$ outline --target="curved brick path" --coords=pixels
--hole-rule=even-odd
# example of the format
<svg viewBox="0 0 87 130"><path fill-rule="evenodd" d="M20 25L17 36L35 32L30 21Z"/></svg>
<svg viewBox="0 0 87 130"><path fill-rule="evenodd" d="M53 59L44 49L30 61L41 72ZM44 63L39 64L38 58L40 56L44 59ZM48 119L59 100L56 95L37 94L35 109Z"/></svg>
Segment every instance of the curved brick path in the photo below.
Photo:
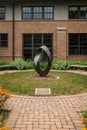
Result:
<svg viewBox="0 0 87 130"><path fill-rule="evenodd" d="M13 95L13 97L9 99L8 100L5 105L5 109L11 109L10 117L6 125L9 125L13 127L13 130L80 130L80 129L82 125L81 121L79 120L81 112L82 111L86 108L84 107L87 106L87 93L83 94L67 96L59 96L41 97L29 96L25 96ZM87 72L83 72L81 71L77 73L87 74ZM3 70L2 73L3 75Z"/></svg>

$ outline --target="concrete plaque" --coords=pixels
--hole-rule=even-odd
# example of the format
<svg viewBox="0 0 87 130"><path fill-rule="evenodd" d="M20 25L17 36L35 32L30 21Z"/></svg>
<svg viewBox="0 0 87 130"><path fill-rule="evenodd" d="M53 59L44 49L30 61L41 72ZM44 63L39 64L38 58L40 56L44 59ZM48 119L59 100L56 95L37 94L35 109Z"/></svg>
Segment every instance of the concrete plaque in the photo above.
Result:
<svg viewBox="0 0 87 130"><path fill-rule="evenodd" d="M50 88L36 88L35 91L35 95L38 96L50 96L51 95L51 91Z"/></svg>

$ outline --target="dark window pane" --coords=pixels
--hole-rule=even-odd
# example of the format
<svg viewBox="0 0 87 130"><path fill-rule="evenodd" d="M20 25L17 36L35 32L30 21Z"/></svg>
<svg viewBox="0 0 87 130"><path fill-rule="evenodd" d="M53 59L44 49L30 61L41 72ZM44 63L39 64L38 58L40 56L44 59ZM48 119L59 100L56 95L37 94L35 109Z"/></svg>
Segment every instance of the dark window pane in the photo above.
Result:
<svg viewBox="0 0 87 130"><path fill-rule="evenodd" d="M87 55L87 34L69 34L69 55ZM76 44L73 44L75 40L76 40L78 44L74 45Z"/></svg>
<svg viewBox="0 0 87 130"><path fill-rule="evenodd" d="M31 13L31 7L23 7L23 13Z"/></svg>
<svg viewBox="0 0 87 130"><path fill-rule="evenodd" d="M52 19L53 17L53 7L44 7L44 18L47 19Z"/></svg>
<svg viewBox="0 0 87 130"><path fill-rule="evenodd" d="M87 19L87 7L85 6L79 7L81 6L76 6L78 7L69 7L69 18L72 19Z"/></svg>
<svg viewBox="0 0 87 130"><path fill-rule="evenodd" d="M78 8L76 7L69 7L69 18L72 19L77 19L78 17Z"/></svg>
<svg viewBox="0 0 87 130"><path fill-rule="evenodd" d="M46 45L48 47L52 47L52 35L47 34L45 35L44 36L44 45Z"/></svg>
<svg viewBox="0 0 87 130"><path fill-rule="evenodd" d="M25 19L31 19L32 15L32 11L31 7L23 7L22 10L22 18Z"/></svg>
<svg viewBox="0 0 87 130"><path fill-rule="evenodd" d="M34 13L34 19L42 19L42 14L36 13Z"/></svg>
<svg viewBox="0 0 87 130"><path fill-rule="evenodd" d="M7 34L1 34L1 40L7 40Z"/></svg>
<svg viewBox="0 0 87 130"><path fill-rule="evenodd" d="M78 47L70 47L69 50L69 54L72 55L78 55Z"/></svg>
<svg viewBox="0 0 87 130"><path fill-rule="evenodd" d="M33 9L34 13L42 13L42 7L34 7Z"/></svg>
<svg viewBox="0 0 87 130"><path fill-rule="evenodd" d="M69 42L70 46L78 46L78 34L69 34Z"/></svg>
<svg viewBox="0 0 87 130"><path fill-rule="evenodd" d="M38 19L42 18L42 7L34 7L33 9L34 13L33 17L34 15L34 19Z"/></svg>
<svg viewBox="0 0 87 130"><path fill-rule="evenodd" d="M23 14L23 19L31 19L31 14Z"/></svg>
<svg viewBox="0 0 87 130"><path fill-rule="evenodd" d="M7 47L8 45L8 34L0 34L0 47Z"/></svg>
<svg viewBox="0 0 87 130"><path fill-rule="evenodd" d="M34 47L40 47L42 44L42 35L38 34L35 34L34 37L34 41L33 39L34 43Z"/></svg>
<svg viewBox="0 0 87 130"><path fill-rule="evenodd" d="M80 50L80 55L87 55L87 47L81 47Z"/></svg>
<svg viewBox="0 0 87 130"><path fill-rule="evenodd" d="M45 13L48 12L53 12L53 7L44 7L44 11Z"/></svg>
<svg viewBox="0 0 87 130"><path fill-rule="evenodd" d="M0 14L0 19L3 20L4 19L4 15L2 14Z"/></svg>
<svg viewBox="0 0 87 130"><path fill-rule="evenodd" d="M47 19L52 19L53 18L53 14L51 13L46 13L45 15L44 13L44 18Z"/></svg>
<svg viewBox="0 0 87 130"><path fill-rule="evenodd" d="M32 35L29 35L25 34L24 37L24 47L32 47Z"/></svg>
<svg viewBox="0 0 87 130"><path fill-rule="evenodd" d="M5 18L5 7L0 7L0 20L4 20Z"/></svg>
<svg viewBox="0 0 87 130"><path fill-rule="evenodd" d="M87 34L81 34L80 37L80 46L87 46Z"/></svg>
<svg viewBox="0 0 87 130"><path fill-rule="evenodd" d="M0 7L0 13L4 13L5 12L5 8L4 7Z"/></svg>
<svg viewBox="0 0 87 130"><path fill-rule="evenodd" d="M32 59L32 50L28 49L24 49L24 58L27 59Z"/></svg>
<svg viewBox="0 0 87 130"><path fill-rule="evenodd" d="M1 41L1 47L7 47L7 41Z"/></svg>
<svg viewBox="0 0 87 130"><path fill-rule="evenodd" d="M87 7L80 7L80 18L83 19L87 19Z"/></svg>

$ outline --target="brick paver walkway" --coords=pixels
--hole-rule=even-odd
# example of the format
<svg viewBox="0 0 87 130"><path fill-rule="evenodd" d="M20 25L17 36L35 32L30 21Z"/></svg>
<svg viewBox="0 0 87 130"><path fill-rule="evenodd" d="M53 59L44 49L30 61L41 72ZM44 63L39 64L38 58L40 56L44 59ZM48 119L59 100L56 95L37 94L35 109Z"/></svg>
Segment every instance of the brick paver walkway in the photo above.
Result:
<svg viewBox="0 0 87 130"><path fill-rule="evenodd" d="M57 96L41 97L29 96L25 96L13 95L13 97L7 100L5 107L6 109L10 109L12 110L10 114L10 116L6 125L8 125L12 126L13 130L80 130L82 125L81 121L79 120L81 112L82 111L84 110L85 106L87 106L87 93L84 94L67 96ZM87 74L87 72L83 72L82 74ZM78 73L80 73L79 71Z"/></svg>
<svg viewBox="0 0 87 130"><path fill-rule="evenodd" d="M43 97L25 96L20 96L16 95L9 99L6 104L6 108L8 108L12 109L11 114L10 112L10 117L6 125L9 125L13 127L13 130L80 130L80 129L82 125L81 121L79 120L80 116L80 113L83 109L84 111L85 106L87 103L87 93L85 94L70 96L65 96Z"/></svg>

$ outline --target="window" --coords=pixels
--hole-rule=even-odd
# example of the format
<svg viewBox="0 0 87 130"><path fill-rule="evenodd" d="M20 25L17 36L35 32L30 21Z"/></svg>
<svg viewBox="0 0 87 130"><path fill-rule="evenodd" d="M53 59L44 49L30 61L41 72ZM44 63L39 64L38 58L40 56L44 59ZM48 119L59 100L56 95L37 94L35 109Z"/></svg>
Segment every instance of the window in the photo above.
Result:
<svg viewBox="0 0 87 130"><path fill-rule="evenodd" d="M22 7L22 19L26 20L31 19L53 19L53 15L54 11L53 13L53 7Z"/></svg>
<svg viewBox="0 0 87 130"><path fill-rule="evenodd" d="M69 8L69 19L87 19L87 6L78 6L76 7L72 6L70 7Z"/></svg>
<svg viewBox="0 0 87 130"><path fill-rule="evenodd" d="M23 58L28 59L29 59L33 60L38 48L43 45L46 45L49 49L52 55L52 50L53 36L52 34L23 34Z"/></svg>
<svg viewBox="0 0 87 130"><path fill-rule="evenodd" d="M0 7L0 20L4 20L5 18L5 7Z"/></svg>
<svg viewBox="0 0 87 130"><path fill-rule="evenodd" d="M1 48L8 47L8 34L0 34L0 46Z"/></svg>
<svg viewBox="0 0 87 130"><path fill-rule="evenodd" d="M69 55L87 55L87 34L69 34Z"/></svg>
<svg viewBox="0 0 87 130"><path fill-rule="evenodd" d="M44 7L44 18L47 19L52 19L53 17L53 7Z"/></svg>
<svg viewBox="0 0 87 130"><path fill-rule="evenodd" d="M42 7L33 7L33 18L36 19L41 19L42 17Z"/></svg>

